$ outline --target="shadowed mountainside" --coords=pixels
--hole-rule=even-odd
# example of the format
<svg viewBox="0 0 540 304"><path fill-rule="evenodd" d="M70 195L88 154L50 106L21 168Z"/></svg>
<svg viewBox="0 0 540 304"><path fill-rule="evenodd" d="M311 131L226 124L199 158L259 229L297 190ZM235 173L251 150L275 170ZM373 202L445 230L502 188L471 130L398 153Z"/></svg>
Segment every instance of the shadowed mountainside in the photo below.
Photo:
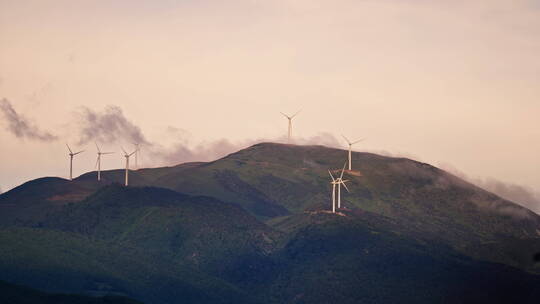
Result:
<svg viewBox="0 0 540 304"><path fill-rule="evenodd" d="M0 281L0 303L19 304L141 304L141 302L122 297L109 296L103 297L91 297L78 295L64 294L52 294L46 293L22 286L15 285Z"/></svg>

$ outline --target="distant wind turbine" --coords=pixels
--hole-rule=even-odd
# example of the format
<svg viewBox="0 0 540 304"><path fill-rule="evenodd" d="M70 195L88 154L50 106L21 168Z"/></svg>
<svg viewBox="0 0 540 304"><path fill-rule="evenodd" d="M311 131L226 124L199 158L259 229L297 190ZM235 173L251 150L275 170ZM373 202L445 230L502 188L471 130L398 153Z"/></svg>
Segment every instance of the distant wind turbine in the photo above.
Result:
<svg viewBox="0 0 540 304"><path fill-rule="evenodd" d="M332 179L331 183L332 185L332 212L335 213L336 205L335 201L336 191L336 186L338 183L334 177L333 176L330 170L328 170L329 173Z"/></svg>
<svg viewBox="0 0 540 304"><path fill-rule="evenodd" d="M343 135L341 136L345 139L349 146L348 155L348 170L352 170L351 158L352 154L352 146L357 143L362 141L365 139L362 139L352 142Z"/></svg>
<svg viewBox="0 0 540 304"><path fill-rule="evenodd" d="M348 193L349 191L345 183L349 181L347 180L343 180L343 176L346 164L347 163L345 163L341 171L340 177L336 178L335 179L330 170L328 170L328 171L332 179L331 184L333 185L332 194L332 212L335 213L336 207L336 185L338 186L337 189L338 195L337 193L338 199L337 206L339 210L341 207L341 185L343 185L347 191Z"/></svg>
<svg viewBox="0 0 540 304"><path fill-rule="evenodd" d="M97 150L97 156L96 165L95 165L97 168L97 180L99 181L101 180L100 175L101 177L101 156L104 155L108 154L112 154L115 152L101 152L101 151L97 143L95 143Z"/></svg>
<svg viewBox="0 0 540 304"><path fill-rule="evenodd" d="M126 159L125 179L125 186L128 186L128 182L129 168L129 157L133 155L137 150L136 150L129 154L121 147L122 151L124 152L124 156Z"/></svg>
<svg viewBox="0 0 540 304"><path fill-rule="evenodd" d="M83 152L84 152L84 150L78 151L80 152L73 153L73 152L70 148L68 144L66 142L66 145L69 151L70 161L70 174L69 178L71 182L72 178L73 166L73 158L74 156Z"/></svg>
<svg viewBox="0 0 540 304"><path fill-rule="evenodd" d="M283 115L288 119L288 143L290 143L292 138L292 120L295 116L299 114L301 110L298 110L294 115L290 116L287 115L282 112L279 112Z"/></svg>
<svg viewBox="0 0 540 304"><path fill-rule="evenodd" d="M346 164L347 163L345 163L341 172L341 174L339 178L337 179L338 187L338 209L342 208L341 207L341 185L343 185L347 191L348 193L349 191L345 183L349 181L347 180L343 180L343 176Z"/></svg>

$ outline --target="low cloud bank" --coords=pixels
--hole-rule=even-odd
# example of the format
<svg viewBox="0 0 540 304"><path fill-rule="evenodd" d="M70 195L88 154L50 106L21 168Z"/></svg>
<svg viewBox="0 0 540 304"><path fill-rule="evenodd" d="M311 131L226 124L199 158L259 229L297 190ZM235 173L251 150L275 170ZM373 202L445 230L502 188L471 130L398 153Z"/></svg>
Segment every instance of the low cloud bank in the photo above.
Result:
<svg viewBox="0 0 540 304"><path fill-rule="evenodd" d="M470 181L473 183L484 189L496 194L501 197L519 204L540 215L540 193L536 192L532 189L527 187L515 184L503 182L492 178L486 179L477 179Z"/></svg>
<svg viewBox="0 0 540 304"><path fill-rule="evenodd" d="M139 127L125 117L121 108L116 106L108 106L102 111L96 111L84 106L77 114L79 117L78 123L79 137L79 145L87 144L93 142L97 142L107 144L115 143L120 141L123 142L137 143L145 145L150 144Z"/></svg>
<svg viewBox="0 0 540 304"><path fill-rule="evenodd" d="M531 188L511 183L506 183L493 178L473 178L458 170L450 165L442 164L439 167L477 186L495 194L505 199L516 203L540 215L540 194Z"/></svg>
<svg viewBox="0 0 540 304"><path fill-rule="evenodd" d="M5 122L7 123L6 128L7 130L18 138L45 142L56 141L58 137L46 131L42 130L38 127L31 121L29 119L18 113L16 111L11 103L8 99L4 98L0 100L0 111L2 112Z"/></svg>
<svg viewBox="0 0 540 304"><path fill-rule="evenodd" d="M164 147L152 145L147 148L149 156L153 159L154 165L168 165L196 161L210 161L218 159L235 152L261 142L287 142L286 137L274 138L266 138L250 139L234 142L225 139L221 139L209 142L202 142L192 147L188 143L185 137L178 137L175 143L169 147ZM297 137L291 143L305 145L322 145L334 147L338 147L340 142L332 135L328 133L320 133L314 136L305 138Z"/></svg>
<svg viewBox="0 0 540 304"><path fill-rule="evenodd" d="M128 119L120 108L116 106L108 106L103 111L98 111L85 107L77 112L78 118L78 144L83 145L95 142L102 144L129 143L139 143L140 147L139 161L144 162L144 166L154 166L173 165L185 162L202 161L211 161L227 155L260 142L287 142L286 137L274 138L264 138L250 139L234 142L224 139L202 142L193 145L188 141L189 133L174 127L169 127L166 131L170 137L175 139L172 145L165 146L153 142L146 137L140 127ZM314 136L305 138L295 137L292 142L296 144L307 145L324 145L334 147L340 147L339 139L328 133L320 133Z"/></svg>

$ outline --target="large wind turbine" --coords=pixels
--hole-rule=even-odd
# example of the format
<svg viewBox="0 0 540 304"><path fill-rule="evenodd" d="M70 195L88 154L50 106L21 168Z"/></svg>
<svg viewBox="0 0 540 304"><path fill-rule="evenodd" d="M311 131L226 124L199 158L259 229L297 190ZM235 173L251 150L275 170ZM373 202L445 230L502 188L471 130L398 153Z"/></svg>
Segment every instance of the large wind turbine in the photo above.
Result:
<svg viewBox="0 0 540 304"><path fill-rule="evenodd" d="M73 158L74 156L83 152L84 152L84 150L78 151L80 152L73 153L73 152L70 148L68 144L66 142L66 145L69 151L70 161L70 180L72 180L72 171Z"/></svg>
<svg viewBox="0 0 540 304"><path fill-rule="evenodd" d="M341 136L345 139L349 146L348 155L348 170L352 170L351 160L352 152L352 145L353 145L364 140L365 139L362 139L352 142L347 139L344 135Z"/></svg>
<svg viewBox="0 0 540 304"><path fill-rule="evenodd" d="M332 185L332 212L335 213L336 206L335 201L335 195L336 185L339 184L333 176L330 170L328 170L329 173L332 179L331 183Z"/></svg>
<svg viewBox="0 0 540 304"><path fill-rule="evenodd" d="M341 207L341 185L343 185L347 191L348 193L349 191L345 183L349 180L343 180L343 176L346 164L347 163L345 163L342 169L340 177L337 179L338 189L338 209L342 208Z"/></svg>
<svg viewBox="0 0 540 304"><path fill-rule="evenodd" d="M129 166L129 157L133 155L137 150L136 150L129 154L122 148L123 153L124 151L124 156L126 159L125 179L125 186L128 186L128 182Z"/></svg>
<svg viewBox="0 0 540 304"><path fill-rule="evenodd" d="M101 155L112 154L115 152L101 152L101 151L97 143L95 143L96 147L98 152L97 153L96 168L97 166L97 180L99 181L101 180L100 176L101 170Z"/></svg>
<svg viewBox="0 0 540 304"><path fill-rule="evenodd" d="M337 190L338 194L338 204L337 202L338 209L341 208L341 185L343 185L348 192L350 192L349 191L345 183L349 181L347 180L343 180L343 176L346 164L347 163L345 163L341 171L340 177L336 178L335 179L330 170L328 170L328 171L332 179L331 184L333 185L332 194L332 212L335 213L336 207L336 199L335 201L336 193L336 185L338 186Z"/></svg>
<svg viewBox="0 0 540 304"><path fill-rule="evenodd" d="M288 143L290 143L292 138L292 119L301 112L300 111L299 109L294 115L290 116L287 115L282 112L279 112L283 115L288 119Z"/></svg>

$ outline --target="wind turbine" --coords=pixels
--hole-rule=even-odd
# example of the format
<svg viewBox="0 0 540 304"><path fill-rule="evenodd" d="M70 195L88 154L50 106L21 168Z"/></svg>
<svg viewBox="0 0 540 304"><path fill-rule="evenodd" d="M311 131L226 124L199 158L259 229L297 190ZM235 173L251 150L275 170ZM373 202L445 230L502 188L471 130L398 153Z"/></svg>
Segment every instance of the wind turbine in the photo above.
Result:
<svg viewBox="0 0 540 304"><path fill-rule="evenodd" d="M137 150L136 150L129 154L121 147L122 151L124 152L124 156L126 159L125 179L125 186L128 186L128 182L129 166L129 157L133 155Z"/></svg>
<svg viewBox="0 0 540 304"><path fill-rule="evenodd" d="M288 143L290 143L292 138L292 120L295 116L299 114L301 110L298 110L294 115L290 116L287 115L282 112L279 112L283 115L288 119Z"/></svg>
<svg viewBox="0 0 540 304"><path fill-rule="evenodd" d="M349 191L345 183L349 181L347 180L343 180L343 174L345 169L346 163L345 163L341 171L340 177L336 178L335 179L330 170L328 170L328 171L332 179L331 184L333 185L332 194L332 212L335 213L336 207L336 199L335 201L336 193L336 185L338 186L337 190L338 194L338 209L341 208L341 185L343 185L348 192L350 192Z"/></svg>
<svg viewBox="0 0 540 304"><path fill-rule="evenodd" d="M339 184L333 176L330 170L328 170L329 173L332 179L331 183L332 185L332 212L335 213L336 206L335 201L335 195L336 185Z"/></svg>
<svg viewBox="0 0 540 304"><path fill-rule="evenodd" d="M353 145L364 140L365 139L362 139L352 142L347 139L343 134L342 136L347 142L349 146L348 155L348 170L352 170L351 160L352 152L352 145Z"/></svg>
<svg viewBox="0 0 540 304"><path fill-rule="evenodd" d="M97 171L97 180L99 181L101 180L100 176L101 170L101 156L104 155L108 154L112 154L115 152L101 152L101 151L97 143L95 143L98 153L97 151L97 155L96 166L98 170Z"/></svg>
<svg viewBox="0 0 540 304"><path fill-rule="evenodd" d="M347 191L348 193L349 191L345 183L349 181L347 180L343 180L343 176L346 164L347 163L345 163L341 172L341 174L339 178L336 181L338 185L338 209L342 208L341 207L341 185L343 185Z"/></svg>
<svg viewBox="0 0 540 304"><path fill-rule="evenodd" d="M72 179L72 171L73 158L74 156L83 152L84 152L84 150L78 151L80 152L73 153L73 152L70 148L68 144L66 142L66 145L69 151L70 161L70 182Z"/></svg>

